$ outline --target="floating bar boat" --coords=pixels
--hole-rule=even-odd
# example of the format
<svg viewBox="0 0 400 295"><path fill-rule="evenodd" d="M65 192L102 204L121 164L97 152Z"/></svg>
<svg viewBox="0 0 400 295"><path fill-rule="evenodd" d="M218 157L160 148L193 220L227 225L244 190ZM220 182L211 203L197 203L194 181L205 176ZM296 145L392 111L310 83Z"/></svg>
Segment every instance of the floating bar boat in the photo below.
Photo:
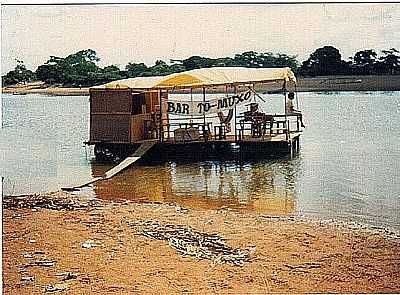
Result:
<svg viewBox="0 0 400 295"><path fill-rule="evenodd" d="M72 190L100 180L109 179L142 158L169 160L174 159L219 159L223 160L231 155L264 157L288 154L292 156L299 151L299 139L301 134L302 114L293 108L294 97L298 106L295 74L288 68L264 68L214 67L192 70L159 77L140 77L116 81L90 88L90 137L86 144L92 145L97 159L123 159L119 164L108 171L101 177L93 178L81 184L63 189ZM257 93L256 88L260 84L267 84L278 90L283 99L284 107L281 113L266 113L259 107L266 103L264 97ZM201 94L201 100L193 100L196 93Z"/></svg>
<svg viewBox="0 0 400 295"><path fill-rule="evenodd" d="M292 154L298 151L301 131L298 113L290 113L285 106L281 113L267 113L260 111L260 105L265 99L255 90L259 83L277 86L286 107L289 93L295 92L296 78L290 68L261 68L215 67L198 69L159 77L140 77L110 82L90 89L90 138L87 144L95 146L95 156L102 159L115 154L124 157L131 154L145 143L146 149L141 148L139 157L149 153L167 159L187 157L218 157L229 151L236 151L240 153L256 153L260 155L283 154L287 153ZM194 93L201 93L202 100L193 100ZM237 110L243 106L248 108L244 113ZM179 98L173 97L175 93L180 93Z"/></svg>

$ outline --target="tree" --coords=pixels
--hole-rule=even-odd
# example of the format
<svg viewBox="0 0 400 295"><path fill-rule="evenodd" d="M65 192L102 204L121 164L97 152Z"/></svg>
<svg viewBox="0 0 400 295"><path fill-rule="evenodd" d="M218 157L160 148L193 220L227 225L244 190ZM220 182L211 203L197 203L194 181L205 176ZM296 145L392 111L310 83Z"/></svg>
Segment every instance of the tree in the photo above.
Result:
<svg viewBox="0 0 400 295"><path fill-rule="evenodd" d="M202 68L207 68L213 66L213 60L209 58L197 56L193 56L187 59L183 60L182 59L182 64L186 70L190 70Z"/></svg>
<svg viewBox="0 0 400 295"><path fill-rule="evenodd" d="M370 49L366 50L359 51L351 58L353 62L352 69L354 74L371 74L375 73L375 67L377 54L374 50Z"/></svg>
<svg viewBox="0 0 400 295"><path fill-rule="evenodd" d="M49 84L57 83L61 83L64 79L64 75L63 70L61 65L62 58L57 57L53 56L50 56L50 58L44 65L40 65L37 69L36 71L36 75L40 80Z"/></svg>
<svg viewBox="0 0 400 295"><path fill-rule="evenodd" d="M330 46L326 46L317 49L314 53L313 52L307 60L303 62L299 70L300 74L305 75L317 76L318 75L331 75L344 74L349 73L349 64L342 60L339 50L334 47Z"/></svg>
<svg viewBox="0 0 400 295"><path fill-rule="evenodd" d="M370 49L366 50L358 51L354 56L353 60L356 65L360 65L363 66L368 65L372 65L374 64L376 60L377 54L374 50Z"/></svg>
<svg viewBox="0 0 400 295"><path fill-rule="evenodd" d="M7 73L6 75L2 76L2 84L6 86L8 85L20 83L24 83L30 82L36 79L36 75L30 70L28 70L24 64L24 62L20 60L16 60L17 62L15 69Z"/></svg>
<svg viewBox="0 0 400 295"><path fill-rule="evenodd" d="M173 64L169 65L165 61L161 60L156 60L155 65L148 68L143 68L144 64L138 64L141 66L137 66L136 70L138 71L142 70L139 74L139 76L163 76L174 73L185 71L185 70L184 66L180 63L182 62L177 60L172 60Z"/></svg>
<svg viewBox="0 0 400 295"><path fill-rule="evenodd" d="M64 85L79 86L88 86L93 84L99 79L104 79L101 76L102 72L100 68L95 64L100 60L97 56L95 51L91 49L79 51L64 58L54 56L50 56L50 59L43 65L39 66L36 72L37 77L43 81L50 84L56 83L60 83Z"/></svg>
<svg viewBox="0 0 400 295"><path fill-rule="evenodd" d="M147 69L149 70L143 75L148 76L162 76L167 75L173 73L173 72L170 67L166 62L161 60L157 60L155 63L155 65Z"/></svg>
<svg viewBox="0 0 400 295"><path fill-rule="evenodd" d="M397 49L393 48L392 48L388 50L382 50L383 56L379 58L382 69L387 73L392 74L400 73L400 57L399 53L400 53Z"/></svg>
<svg viewBox="0 0 400 295"><path fill-rule="evenodd" d="M248 51L241 54L236 54L234 57L234 64L238 66L247 67L251 67L255 68L263 66L262 65L261 60L260 60L257 52L252 51Z"/></svg>
<svg viewBox="0 0 400 295"><path fill-rule="evenodd" d="M298 65L297 56L291 56L284 54L279 53L274 55L275 54L269 53L259 55L264 59L262 63L263 67L289 67L293 70L296 71L298 67Z"/></svg>
<svg viewBox="0 0 400 295"><path fill-rule="evenodd" d="M143 73L147 71L148 69L148 67L143 63L128 63L125 68L127 72L127 76L130 78L139 77L143 75Z"/></svg>
<svg viewBox="0 0 400 295"><path fill-rule="evenodd" d="M100 80L101 79L104 83L112 81L119 80L123 78L123 75L120 70L118 66L114 65L110 65L112 66L108 66L104 67L101 71L101 74L98 80Z"/></svg>
<svg viewBox="0 0 400 295"><path fill-rule="evenodd" d="M215 67L216 66L221 67L233 66L234 64L234 60L232 58L228 57L222 57L224 58L219 58L215 59L213 63Z"/></svg>
<svg viewBox="0 0 400 295"><path fill-rule="evenodd" d="M274 54L270 52L262 53L258 53L253 51L249 51L241 54L236 54L233 60L233 65L237 66L254 68L273 67L289 67L293 70L296 70L298 66L298 63L295 56L291 56L284 54Z"/></svg>
<svg viewBox="0 0 400 295"><path fill-rule="evenodd" d="M171 73L175 73L182 72L186 70L184 66L183 67L182 62L178 62L173 60L170 60L171 64L169 67L170 67L170 71Z"/></svg>
<svg viewBox="0 0 400 295"><path fill-rule="evenodd" d="M94 63L100 60L97 56L95 51L91 49L82 50L74 54L67 56L62 63L64 70L67 74L63 83L77 86L84 85L89 85L96 81L89 79L88 80L90 72L95 74L101 72L101 69Z"/></svg>

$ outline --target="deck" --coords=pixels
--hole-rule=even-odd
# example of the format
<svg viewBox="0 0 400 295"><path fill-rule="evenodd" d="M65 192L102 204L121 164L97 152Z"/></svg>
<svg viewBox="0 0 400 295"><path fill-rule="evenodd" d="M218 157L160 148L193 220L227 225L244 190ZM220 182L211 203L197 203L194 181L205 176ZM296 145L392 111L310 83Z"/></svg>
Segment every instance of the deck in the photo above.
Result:
<svg viewBox="0 0 400 295"><path fill-rule="evenodd" d="M128 157L142 145L151 142L155 144L140 159L154 161L177 160L226 159L238 157L253 157L260 158L272 156L295 155L299 150L300 136L302 132L298 115L270 114L256 112L251 114L237 116L231 123L221 122L215 118L200 117L196 118L167 118L151 128L146 129L153 124L144 124L143 139L133 141L119 142L114 141L92 142L88 144L95 144L95 154L98 159L107 158L109 154L119 154L121 159Z"/></svg>
<svg viewBox="0 0 400 295"><path fill-rule="evenodd" d="M222 160L242 158L262 158L272 156L283 156L285 155L294 156L298 153L300 144L300 138L301 132L293 132L287 135L285 134L278 134L271 136L256 137L248 136L244 136L240 141L235 139L235 135L228 135L223 139L218 139L211 137L205 141L202 137L195 140L181 140L177 141L172 138L163 140L163 142L159 142L143 157L148 160L187 160L185 159L198 160L208 159L215 160ZM150 140L141 140L136 144L142 144Z"/></svg>
<svg viewBox="0 0 400 295"><path fill-rule="evenodd" d="M173 138L166 139L161 143L166 144L180 144L203 143L207 142L210 143L237 143L239 144L243 142L247 143L254 142L258 143L267 142L291 142L298 139L302 132L291 132L288 136L284 133L273 135L274 136L267 135L259 137L254 137L250 135L245 135L242 139L238 140L235 139L235 135L228 135L222 139L217 139L211 136L205 141L203 137L196 140L180 140L178 141ZM141 143L149 140L141 140L136 143Z"/></svg>

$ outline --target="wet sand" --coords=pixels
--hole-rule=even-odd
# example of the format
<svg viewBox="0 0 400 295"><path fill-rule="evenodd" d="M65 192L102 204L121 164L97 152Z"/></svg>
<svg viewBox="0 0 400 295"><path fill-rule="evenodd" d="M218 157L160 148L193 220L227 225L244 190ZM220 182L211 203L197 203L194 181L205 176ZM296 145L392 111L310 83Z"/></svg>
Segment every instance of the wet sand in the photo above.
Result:
<svg viewBox="0 0 400 295"><path fill-rule="evenodd" d="M85 206L79 210L53 210L41 208L8 208L3 210L3 282L4 294L41 294L45 288L51 286L62 289L68 294L126 294L130 293L159 294L193 293L198 294L223 293L304 293L313 292L332 293L400 293L400 240L373 233L291 217L272 217L257 213L241 213L228 209L200 210L188 210L172 204L140 204L129 202L98 201L98 203ZM241 267L227 264L215 264L210 260L200 260L193 257L183 257L165 241L153 239L143 236L138 228L132 225L149 220L190 227L202 232L217 233L226 239L228 245L245 249L252 249L250 260ZM56 199L60 197L76 200L75 196L64 193L55 193L49 197ZM84 242L91 239L97 246L85 248ZM36 261L46 261L51 265L37 266Z"/></svg>
<svg viewBox="0 0 400 295"><path fill-rule="evenodd" d="M298 80L297 90L300 92L349 91L396 91L400 90L400 75L372 75L370 76L323 76L312 78L307 78L299 77ZM38 94L64 96L79 95L89 95L89 88L76 88L54 87L46 87L41 81L24 86L2 88L2 92L18 95L33 94ZM280 84L272 85L259 85L254 88L259 91L267 91L279 89L281 86ZM212 89L208 89L209 93L225 92L225 88L219 89L216 87Z"/></svg>

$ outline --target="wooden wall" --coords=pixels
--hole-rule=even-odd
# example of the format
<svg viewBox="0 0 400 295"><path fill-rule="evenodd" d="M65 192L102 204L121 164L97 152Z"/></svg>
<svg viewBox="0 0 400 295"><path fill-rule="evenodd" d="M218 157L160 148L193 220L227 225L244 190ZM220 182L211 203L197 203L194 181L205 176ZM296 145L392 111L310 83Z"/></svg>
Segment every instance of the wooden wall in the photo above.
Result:
<svg viewBox="0 0 400 295"><path fill-rule="evenodd" d="M127 143L131 141L130 134L130 120L132 104L132 95L131 90L90 90L90 141L101 142L125 142Z"/></svg>

